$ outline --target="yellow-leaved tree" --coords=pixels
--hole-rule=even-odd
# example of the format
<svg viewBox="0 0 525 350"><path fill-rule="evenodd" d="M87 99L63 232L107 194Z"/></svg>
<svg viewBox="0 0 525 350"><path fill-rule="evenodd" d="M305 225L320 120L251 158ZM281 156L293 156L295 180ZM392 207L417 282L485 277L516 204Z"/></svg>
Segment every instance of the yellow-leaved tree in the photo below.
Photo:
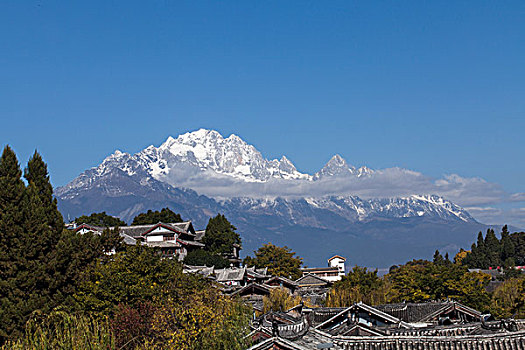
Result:
<svg viewBox="0 0 525 350"><path fill-rule="evenodd" d="M295 296L291 295L289 291L282 287L278 287L270 290L270 295L263 298L263 312L265 313L271 311L285 311L301 303L302 300L300 296Z"/></svg>
<svg viewBox="0 0 525 350"><path fill-rule="evenodd" d="M152 322L152 326L155 333L155 339L148 341L145 347L149 349L188 350L192 349L239 350L249 347L248 341L245 337L249 331L249 321L250 309L237 300L224 296L217 289L207 289L197 293L185 296L182 300L170 297L164 299L154 315Z"/></svg>

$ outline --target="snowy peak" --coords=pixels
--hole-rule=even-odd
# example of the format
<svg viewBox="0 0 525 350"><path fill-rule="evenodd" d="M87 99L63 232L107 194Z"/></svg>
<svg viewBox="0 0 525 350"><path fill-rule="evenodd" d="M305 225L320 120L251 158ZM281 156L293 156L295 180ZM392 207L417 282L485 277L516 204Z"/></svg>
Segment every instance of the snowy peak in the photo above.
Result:
<svg viewBox="0 0 525 350"><path fill-rule="evenodd" d="M103 189L112 196L122 193L133 193L138 189L128 183L140 184L141 192L151 188L156 191L152 184L161 183L177 187L186 187L195 190L203 189L201 194L222 198L229 198L248 211L268 211L268 215L282 215L289 212L291 222L303 216L303 224L308 222L308 215L312 215L318 209L335 213L349 222L371 220L378 217L391 218L416 217L423 216L431 218L435 217L470 222L475 221L464 209L438 196L432 195L415 195L403 198L383 198L363 200L354 196L326 196L337 192L331 189L334 185L364 177L380 175L382 170L375 171L364 166L359 168L349 165L346 160L336 153L322 169L313 176L299 172L291 161L283 155L280 159L268 160L253 146L234 134L226 138L214 130L200 129L180 135L176 138L170 136L158 148L152 145L133 155L118 150L104 159L101 164L86 171L64 187L57 189L56 194L61 198L75 199L80 193L91 191L95 188ZM245 188L249 190L245 200L235 199ZM207 192L207 187L220 188L219 195ZM284 196L278 200L256 199L262 197L274 197ZM343 181L329 182L334 176ZM294 192L296 188L301 192Z"/></svg>
<svg viewBox="0 0 525 350"><path fill-rule="evenodd" d="M324 167L313 176L313 180L318 180L325 177L334 176L348 175L353 174L354 167L349 167L347 163L340 155L336 154L328 161Z"/></svg>
<svg viewBox="0 0 525 350"><path fill-rule="evenodd" d="M349 168L349 167L345 159L343 159L338 153L331 158L325 166L325 167L344 168Z"/></svg>
<svg viewBox="0 0 525 350"><path fill-rule="evenodd" d="M319 180L323 178L335 176L356 176L358 177L371 175L373 172L373 170L365 166L357 169L353 166L348 165L345 159L338 154L336 154L330 159L322 169L313 176L313 180Z"/></svg>
<svg viewBox="0 0 525 350"><path fill-rule="evenodd" d="M133 155L116 150L114 154L110 155L96 168L90 169L89 173L95 172L100 175L112 169L119 169L131 175L144 172L155 179L175 185L182 175L182 169L195 169L196 172L225 175L245 182L266 182L272 179L297 180L311 181L333 176L354 176L358 177L370 175L374 172L366 167L356 168L348 165L346 161L338 154L334 155L324 167L314 175L301 173L289 159L283 156L279 159L266 160L254 146L249 144L237 135L232 134L226 138L214 130L200 129L195 131L182 134L175 138L170 136L158 148L152 145Z"/></svg>
<svg viewBox="0 0 525 350"><path fill-rule="evenodd" d="M466 222L475 221L475 220L466 210L459 206L447 200L440 196L436 195L412 195L410 198L414 201L422 203L428 203L428 206L441 208L448 213L455 216L461 220Z"/></svg>
<svg viewBox="0 0 525 350"><path fill-rule="evenodd" d="M171 169L181 164L192 166L203 171L210 170L219 174L226 175L249 182L265 182L271 178L292 179L309 179L308 175L298 172L294 165L284 156L280 160L266 160L258 150L238 136L233 134L225 138L218 132L214 130L200 129L199 130L183 134L175 138L170 136L157 150L157 162L162 159L166 163L162 170L151 171L151 175L156 178L166 175ZM147 151L152 154L152 149Z"/></svg>

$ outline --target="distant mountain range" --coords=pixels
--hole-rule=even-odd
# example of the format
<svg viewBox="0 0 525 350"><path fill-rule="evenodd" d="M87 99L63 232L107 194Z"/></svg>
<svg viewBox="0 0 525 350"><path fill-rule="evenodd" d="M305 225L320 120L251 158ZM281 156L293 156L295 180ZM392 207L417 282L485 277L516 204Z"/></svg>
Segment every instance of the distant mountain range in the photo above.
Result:
<svg viewBox="0 0 525 350"><path fill-rule="evenodd" d="M244 243L244 253L250 253L263 243L286 244L299 253L308 265L324 265L327 258L335 253L346 256L351 264L385 267L416 257L431 257L435 249L454 252L461 246L468 248L475 238L477 231L486 227L478 222L463 208L439 196L430 194L414 194L392 198L361 198L354 195L338 194L337 184L342 182L372 179L382 170L373 170L364 166L357 168L349 164L337 154L320 170L312 175L299 172L291 161L286 158L268 160L254 147L235 135L225 138L215 131L202 129L174 138L170 137L159 147L150 146L134 155L117 151L108 157L97 167L87 170L68 184L56 190L59 206L65 217L73 218L82 214L105 211L129 222L135 215L148 209L158 209L168 206L196 223L196 227L204 227L209 217L223 212L238 228ZM397 168L400 173L411 171Z"/></svg>

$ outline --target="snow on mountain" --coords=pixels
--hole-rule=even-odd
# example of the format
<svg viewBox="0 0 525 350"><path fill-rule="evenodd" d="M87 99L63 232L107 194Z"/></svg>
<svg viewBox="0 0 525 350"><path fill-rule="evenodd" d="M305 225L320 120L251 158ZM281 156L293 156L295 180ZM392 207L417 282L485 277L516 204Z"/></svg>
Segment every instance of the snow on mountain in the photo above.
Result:
<svg viewBox="0 0 525 350"><path fill-rule="evenodd" d="M332 177L349 177L357 178L373 176L375 171L365 167L357 168L348 164L340 155L334 155L323 168L312 176L298 171L292 162L283 155L281 159L266 160L254 146L248 144L235 134L225 138L219 132L212 130L201 129L183 134L176 138L170 137L159 147L151 146L133 155L118 150L107 158L98 166L86 171L67 185L56 190L56 195L63 200L72 200L94 187L111 197L133 193L139 184L144 190L159 191L158 182L181 188L178 181L190 177L196 177L196 183L206 185L214 180L217 175L229 177L242 184L263 184L273 180L295 184L302 181L313 185L318 181ZM330 212L352 222L369 220L382 217L396 218L425 216L447 219L458 219L466 222L475 221L464 209L438 196L424 195L415 195L403 198L362 199L356 196L328 196L323 194L295 199L288 199L279 194L272 196L278 199L258 198L234 198L241 196L236 192L222 198L231 198L221 203L233 206L236 210L265 212L287 217L290 222L307 223L315 216L311 211L320 210ZM127 176L131 178L132 182L122 180ZM119 181L129 184L119 186Z"/></svg>
<svg viewBox="0 0 525 350"><path fill-rule="evenodd" d="M176 138L170 137L158 147L152 145L133 155L118 150L107 158L97 167L88 170L59 191L63 193L64 189L87 185L113 169L119 169L131 176L137 174L144 176L148 175L159 181L174 183L182 168L191 168L201 172L209 171L213 173L228 176L234 179L246 182L266 182L273 179L313 181L332 176L341 176L345 175L358 177L370 175L374 171L366 167L357 168L348 165L341 156L336 155L318 172L312 176L298 171L293 163L283 155L280 159L266 160L254 146L248 144L234 133L225 139L218 131L202 129L196 131L183 134Z"/></svg>
<svg viewBox="0 0 525 350"><path fill-rule="evenodd" d="M266 160L254 146L248 144L238 136L233 134L226 138L216 131L212 130L201 129L194 132L188 132L176 138L170 137L158 149L152 146L136 155L142 159L151 159L156 166L144 162L152 176L156 178L169 173L169 167L175 167L179 164L191 165L201 170L211 170L219 174L228 175L249 182L264 182L271 178L292 179L310 179L309 175L300 173L290 161L284 156L279 160Z"/></svg>
<svg viewBox="0 0 525 350"><path fill-rule="evenodd" d="M326 177L337 176L353 176L360 177L369 175L373 173L373 170L365 166L358 168L348 165L347 163L339 154L334 155L322 169L313 175L313 180L319 180Z"/></svg>
<svg viewBox="0 0 525 350"><path fill-rule="evenodd" d="M272 215L279 215L294 224L317 225L312 222L312 218L320 216L313 211L329 212L349 222L361 222L381 218L397 218L420 217L438 218L446 220L460 220L464 222L476 222L466 210L438 196L432 195L425 196L412 196L404 198L362 199L356 196L329 196L316 198L310 197L301 199L269 198L234 198L221 201L222 206L235 208L241 212L247 212Z"/></svg>
<svg viewBox="0 0 525 350"><path fill-rule="evenodd" d="M428 257L436 250L451 247L450 252L469 245L472 240L472 233L485 228L465 210L440 196L422 194L414 195L410 188L420 178L418 173L399 168L375 170L364 167L357 168L350 165L339 155L333 156L323 168L313 175L300 173L291 161L284 156L279 159L268 160L254 147L235 135L225 138L215 131L202 129L175 137L170 137L158 147L150 146L134 155L117 150L97 166L87 170L65 186L55 190L59 207L65 218L74 218L84 214L105 211L130 223L134 216L149 209L157 210L167 206L194 222L199 227L205 226L208 219L218 213L226 215L242 234L244 251L249 252L270 241L275 244L292 246L311 263L320 264L330 253L343 252L357 263L387 266L414 257L414 252L418 252L418 257ZM369 195L366 190L375 186L386 178L387 190L391 173L409 189L396 192L403 195L391 195L381 192L381 196ZM354 194L360 189L365 189L361 198ZM349 190L340 184L350 185Z"/></svg>

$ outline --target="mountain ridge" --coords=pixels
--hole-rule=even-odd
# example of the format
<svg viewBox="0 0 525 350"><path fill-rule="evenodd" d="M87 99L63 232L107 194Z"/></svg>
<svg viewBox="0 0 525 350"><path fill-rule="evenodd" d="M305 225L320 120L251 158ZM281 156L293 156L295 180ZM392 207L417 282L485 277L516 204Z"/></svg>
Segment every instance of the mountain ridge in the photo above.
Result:
<svg viewBox="0 0 525 350"><path fill-rule="evenodd" d="M298 251L317 256L305 243L321 231L337 245L326 244L323 254L329 255L344 247L354 254L361 254L351 242L358 242L363 247L372 242L377 247L389 248L382 240L389 239L399 241L408 240L400 251L412 246L422 252L447 246L456 248L472 241L473 233L469 229L483 227L466 210L438 195L423 194L378 198L362 198L356 195L273 195L247 196L233 186L258 186L263 189L276 183L293 184L313 184L338 179L367 178L381 172L364 167L358 168L351 166L339 155L334 155L321 170L312 175L301 173L284 155L280 159L266 160L256 148L235 135L224 138L217 131L201 129L192 133L186 133L176 138L170 137L158 147L150 146L133 155L117 150L96 167L87 170L65 186L55 190L63 216L70 217L104 210L128 222L137 214L148 209L158 209L168 206L186 218L194 220L199 228L205 226L208 218L222 212L240 229L247 250L253 250L270 240L276 244L293 243L288 240L295 236ZM188 179L204 186L217 184L227 192L227 196L213 196L185 185ZM380 263L390 263L403 257L401 253L389 252ZM442 237L433 237L440 229L457 234L441 233ZM365 256L363 261L372 263L375 259ZM415 232L423 227L427 231Z"/></svg>

